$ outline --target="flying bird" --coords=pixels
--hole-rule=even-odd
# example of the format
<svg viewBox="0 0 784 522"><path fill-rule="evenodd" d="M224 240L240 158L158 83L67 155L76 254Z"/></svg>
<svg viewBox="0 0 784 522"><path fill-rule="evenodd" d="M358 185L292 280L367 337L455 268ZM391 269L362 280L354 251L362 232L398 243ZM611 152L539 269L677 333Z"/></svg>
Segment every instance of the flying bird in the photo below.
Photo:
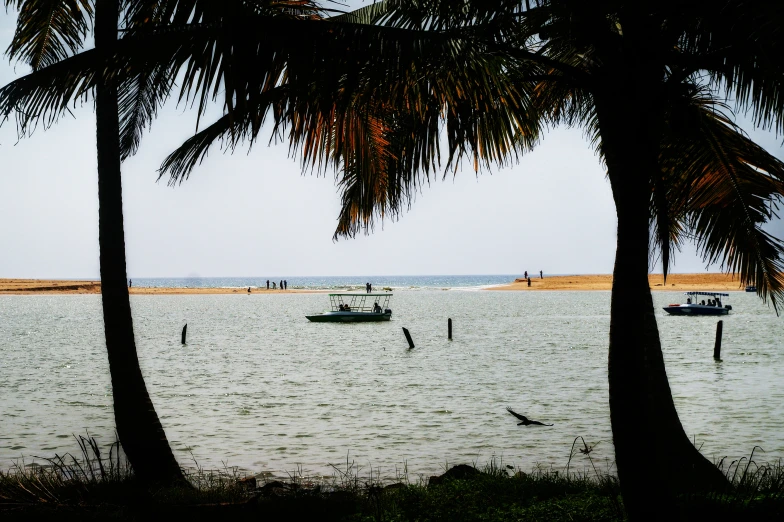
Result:
<svg viewBox="0 0 784 522"><path fill-rule="evenodd" d="M553 426L553 424L546 424L538 421L530 420L526 417L513 411L511 408L507 407L507 411L512 415L521 421L518 425L523 425L527 426L530 425Z"/></svg>

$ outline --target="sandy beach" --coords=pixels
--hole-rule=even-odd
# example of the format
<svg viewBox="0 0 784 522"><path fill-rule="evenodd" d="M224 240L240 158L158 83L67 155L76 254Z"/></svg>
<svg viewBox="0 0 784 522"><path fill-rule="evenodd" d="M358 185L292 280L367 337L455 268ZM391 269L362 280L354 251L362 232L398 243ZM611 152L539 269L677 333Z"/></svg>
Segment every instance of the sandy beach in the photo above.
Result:
<svg viewBox="0 0 784 522"><path fill-rule="evenodd" d="M21 295L56 294L100 294L100 281L60 280L9 279L0 279L0 294ZM130 293L136 295L173 295L196 294L247 294L247 288L175 288L131 287ZM297 289L277 290L257 288L252 288L251 293L277 294L296 293L319 293L326 292L326 290Z"/></svg>
<svg viewBox="0 0 784 522"><path fill-rule="evenodd" d="M744 289L737 277L731 275L719 273L704 273L702 274L669 274L665 283L661 274L649 274L649 283L651 290L684 291L735 291ZM487 290L513 291L562 290L588 291L595 290L612 290L612 275L608 274L592 275L578 275L547 277L540 279L537 273L537 277L531 277L531 284L529 288L526 280L521 278L510 284L492 287Z"/></svg>
<svg viewBox="0 0 784 522"><path fill-rule="evenodd" d="M578 291L611 290L612 284L612 276L608 274L601 275L578 275L531 278L531 288L522 277L508 284L487 288L493 291L507 291L570 290ZM100 281L15 279L0 279L0 294L24 295L47 294L100 294ZM706 273L702 274L670 274L665 285L661 274L650 274L649 283L652 290L687 291L695 290L706 291L731 291L744 289L736 277L720 273ZM131 287L130 293L136 295L228 294L247 294L247 288L167 288ZM252 288L251 293L275 294L298 293L325 293L329 290L306 289L270 290L263 288Z"/></svg>

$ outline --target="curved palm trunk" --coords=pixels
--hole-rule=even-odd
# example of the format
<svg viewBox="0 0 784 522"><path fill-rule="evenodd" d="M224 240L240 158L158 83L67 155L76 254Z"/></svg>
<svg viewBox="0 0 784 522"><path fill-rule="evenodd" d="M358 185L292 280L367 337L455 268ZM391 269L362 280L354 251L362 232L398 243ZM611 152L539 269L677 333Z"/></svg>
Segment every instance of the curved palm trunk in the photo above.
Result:
<svg viewBox="0 0 784 522"><path fill-rule="evenodd" d="M119 141L118 102L116 86L112 81L96 88L97 144L98 165L100 269L105 335L110 369L116 426L121 444L138 478L146 482L169 483L184 480L148 394L140 368L136 352L126 276ZM97 49L111 49L117 41L117 26L119 11L117 0L101 0L96 3L95 32Z"/></svg>
<svg viewBox="0 0 784 522"><path fill-rule="evenodd" d="M655 151L647 143L656 143L655 116L647 117L639 102L655 105L655 93L629 92L629 86L642 84L625 78L610 80L603 95L596 95L596 106L600 124L602 142L618 218L617 248L613 279L608 370L611 420L618 472L625 505L631 519L670 519L674 493L721 488L727 483L722 473L698 452L685 433L674 405L666 373L648 280L650 181L658 169Z"/></svg>

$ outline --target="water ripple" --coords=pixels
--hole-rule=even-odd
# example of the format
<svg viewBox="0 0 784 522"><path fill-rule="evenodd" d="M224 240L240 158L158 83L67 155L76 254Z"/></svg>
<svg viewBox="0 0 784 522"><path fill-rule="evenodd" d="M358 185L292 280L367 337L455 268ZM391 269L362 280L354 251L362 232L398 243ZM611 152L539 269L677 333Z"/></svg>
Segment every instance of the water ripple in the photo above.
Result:
<svg viewBox="0 0 784 522"><path fill-rule="evenodd" d="M324 309L326 297L318 294L268 295L132 296L140 365L176 456L183 463L219 468L225 463L280 478L300 468L314 475L333 473L330 464L344 466L347 458L391 478L405 466L413 476L440 472L446 463L485 461L494 455L525 469L537 465L564 467L574 436L583 435L588 442L604 441L591 456L612 460L607 388L608 292L449 292L424 290L397 293L393 299L394 319L391 323L343 325L307 323L304 314ZM22 454L47 456L76 449L71 434L92 433L108 444L115 436L99 295L0 296L0 403L4 437L0 439L0 470L8 467ZM710 459L747 454L758 443L772 460L784 453L784 355L780 318L750 295L733 293L733 314L724 318L723 362L711 359L716 319L658 316L671 387L686 432ZM557 425L549 429L519 428L505 410L506 406ZM659 306L680 299L680 294L654 294ZM408 351L400 326L409 328L417 346ZM453 318L454 341L446 340L446 318ZM179 344L180 330L188 322L188 345Z"/></svg>

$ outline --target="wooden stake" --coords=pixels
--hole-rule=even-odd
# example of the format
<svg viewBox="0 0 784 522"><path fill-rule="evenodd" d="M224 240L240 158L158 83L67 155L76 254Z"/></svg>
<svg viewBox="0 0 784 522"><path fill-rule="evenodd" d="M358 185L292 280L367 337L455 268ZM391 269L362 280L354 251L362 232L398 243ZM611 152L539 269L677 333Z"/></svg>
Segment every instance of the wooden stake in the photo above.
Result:
<svg viewBox="0 0 784 522"><path fill-rule="evenodd" d="M452 320L450 317L448 320L448 339L451 340L452 340Z"/></svg>
<svg viewBox="0 0 784 522"><path fill-rule="evenodd" d="M721 348L722 335L723 327L723 321L719 320L717 324L715 341L714 350L714 354L713 356L715 360L720 360Z"/></svg>
<svg viewBox="0 0 784 522"><path fill-rule="evenodd" d="M187 327L187 323L186 323L182 330L181 341L181 342L184 346L186 343L186 337Z"/></svg>
<svg viewBox="0 0 784 522"><path fill-rule="evenodd" d="M415 346L408 329L407 330L404 326L402 329L407 340L409 345L409 349L413 349Z"/></svg>

